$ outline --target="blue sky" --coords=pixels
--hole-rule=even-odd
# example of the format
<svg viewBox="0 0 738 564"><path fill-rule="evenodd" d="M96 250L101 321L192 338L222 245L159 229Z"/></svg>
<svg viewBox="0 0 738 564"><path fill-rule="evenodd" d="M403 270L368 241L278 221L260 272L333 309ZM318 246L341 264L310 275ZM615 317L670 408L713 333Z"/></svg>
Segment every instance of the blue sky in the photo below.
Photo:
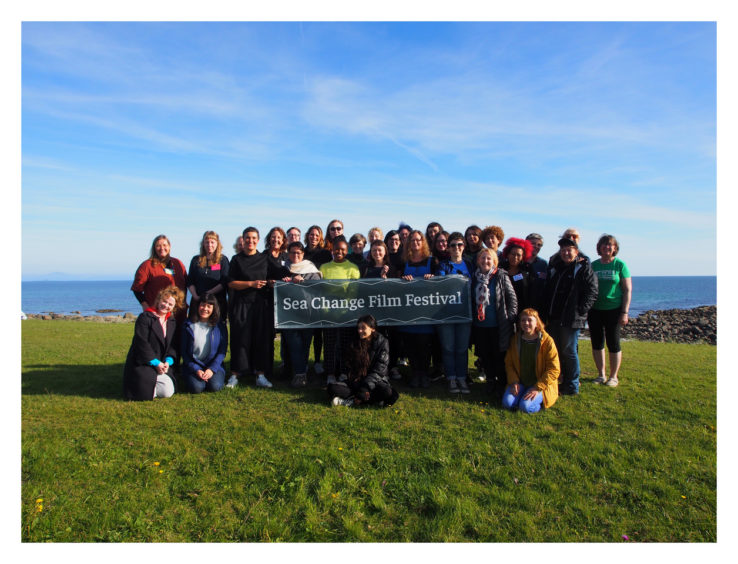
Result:
<svg viewBox="0 0 738 564"><path fill-rule="evenodd" d="M542 232L546 257L557 250L556 237L571 225L582 231L583 251L594 258L596 240L604 231L618 236L622 256L634 275L716 274L716 25L710 22L478 23L27 23L22 24L22 277L30 279L61 271L81 278L130 278L159 232L170 236L173 254L188 264L205 229L217 230L228 250L244 226L255 225L264 233L273 225L306 227L341 218L349 235L377 225L387 231L403 220L418 228L437 220L450 232L473 224L502 226L507 237Z"/></svg>

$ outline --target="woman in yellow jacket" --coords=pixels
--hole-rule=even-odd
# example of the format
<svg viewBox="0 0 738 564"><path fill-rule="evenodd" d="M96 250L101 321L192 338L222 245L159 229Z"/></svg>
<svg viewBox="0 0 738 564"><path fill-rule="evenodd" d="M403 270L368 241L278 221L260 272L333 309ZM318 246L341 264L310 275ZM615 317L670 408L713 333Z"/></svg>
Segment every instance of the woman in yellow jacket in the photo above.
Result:
<svg viewBox="0 0 738 564"><path fill-rule="evenodd" d="M519 332L513 335L505 358L506 372L508 384L502 399L503 407L511 410L517 408L524 413L536 413L543 407L547 408L553 405L558 397L558 380L560 373L560 364L557 350L553 340L545 330L537 311L528 307L519 313Z"/></svg>

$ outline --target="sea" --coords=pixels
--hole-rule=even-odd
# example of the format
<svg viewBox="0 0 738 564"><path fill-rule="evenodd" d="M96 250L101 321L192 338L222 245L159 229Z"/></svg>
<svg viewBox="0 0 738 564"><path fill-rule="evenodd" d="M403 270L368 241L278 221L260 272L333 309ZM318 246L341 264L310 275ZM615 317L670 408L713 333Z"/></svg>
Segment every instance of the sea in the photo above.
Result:
<svg viewBox="0 0 738 564"><path fill-rule="evenodd" d="M137 314L141 312L140 306L130 289L131 280L120 281L24 281L21 285L21 308L23 313L46 313L92 315L121 315L127 312ZM705 305L717 305L717 276L641 276L632 278L633 292L630 313L632 318L647 310L688 309ZM105 313L99 310L113 310Z"/></svg>

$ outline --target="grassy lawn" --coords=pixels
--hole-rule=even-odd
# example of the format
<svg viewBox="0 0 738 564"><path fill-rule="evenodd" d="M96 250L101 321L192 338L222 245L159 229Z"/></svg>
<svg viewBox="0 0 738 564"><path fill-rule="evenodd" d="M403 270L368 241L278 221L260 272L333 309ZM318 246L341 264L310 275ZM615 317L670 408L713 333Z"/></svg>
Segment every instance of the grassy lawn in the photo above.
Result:
<svg viewBox="0 0 738 564"><path fill-rule="evenodd" d="M469 396L450 397L440 381L429 390L417 391L401 386L398 404L386 410L331 408L317 383L297 392L278 379L271 391L250 386L204 395L177 394L172 398L139 404L121 399L123 364L134 325L30 320L22 322L22 540L28 542L124 541L455 542L623 542L623 534L633 541L716 541L716 347L706 345L624 342L620 388L612 389L590 383L595 375L588 341L581 341L582 393L577 397L562 397L551 410L531 416L506 412L489 404L483 385L475 383Z"/></svg>

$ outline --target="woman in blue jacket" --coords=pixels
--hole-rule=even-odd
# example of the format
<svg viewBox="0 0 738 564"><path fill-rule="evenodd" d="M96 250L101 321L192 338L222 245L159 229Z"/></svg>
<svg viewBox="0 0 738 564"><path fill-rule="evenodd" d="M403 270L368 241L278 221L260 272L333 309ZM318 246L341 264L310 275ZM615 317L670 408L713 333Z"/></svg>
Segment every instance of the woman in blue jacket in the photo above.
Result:
<svg viewBox="0 0 738 564"><path fill-rule="evenodd" d="M211 294L203 294L196 310L192 311L190 319L185 323L183 333L182 353L183 363L182 374L190 393L200 393L204 391L219 391L225 384L225 373L224 360L227 349L228 337L226 325L220 318L220 310L217 298Z"/></svg>

